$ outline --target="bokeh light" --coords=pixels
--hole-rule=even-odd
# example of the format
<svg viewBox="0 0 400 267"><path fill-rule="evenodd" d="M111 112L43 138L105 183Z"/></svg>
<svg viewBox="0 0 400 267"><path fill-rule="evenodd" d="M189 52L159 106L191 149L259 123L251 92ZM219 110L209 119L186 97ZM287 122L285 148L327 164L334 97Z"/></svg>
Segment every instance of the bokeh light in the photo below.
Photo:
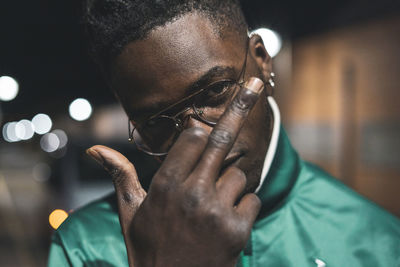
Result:
<svg viewBox="0 0 400 267"><path fill-rule="evenodd" d="M268 53L271 57L275 57L279 52L282 46L282 41L280 35L274 31L266 28L260 28L255 30L250 34L256 34L260 35L264 43L264 45Z"/></svg>
<svg viewBox="0 0 400 267"><path fill-rule="evenodd" d="M61 209L56 209L50 213L49 218L49 224L50 224L52 228L56 229L67 219L68 215L69 214L65 211Z"/></svg>
<svg viewBox="0 0 400 267"><path fill-rule="evenodd" d="M16 133L16 128L17 122L8 122L10 123L6 123L3 127L3 132L2 130L4 140L5 140L8 142L16 142L20 140L17 136Z"/></svg>
<svg viewBox="0 0 400 267"><path fill-rule="evenodd" d="M25 119L18 122L15 127L15 131L17 138L23 140L27 140L32 138L34 134L34 130L33 125L30 121Z"/></svg>
<svg viewBox="0 0 400 267"><path fill-rule="evenodd" d="M60 149L66 146L67 142L68 142L68 138L66 133L62 130L58 129L54 130L53 129L52 133L56 134L60 142L58 149Z"/></svg>
<svg viewBox="0 0 400 267"><path fill-rule="evenodd" d="M48 133L43 136L42 137L40 141L40 145L43 151L50 153L55 151L59 148L60 142L60 141L57 135L53 133Z"/></svg>
<svg viewBox="0 0 400 267"><path fill-rule="evenodd" d="M77 98L79 99L76 99L70 104L69 109L69 113L70 115L74 120L81 121L87 120L91 115L92 111L92 107L88 100L81 98Z"/></svg>
<svg viewBox="0 0 400 267"><path fill-rule="evenodd" d="M8 76L1 76L0 79L0 100L5 101L10 101L14 99L17 95L19 91L19 85L17 81L13 78Z"/></svg>
<svg viewBox="0 0 400 267"><path fill-rule="evenodd" d="M32 120L32 122L34 130L36 133L41 135L47 133L51 130L52 125L52 121L48 115L40 113L40 114L35 115Z"/></svg>

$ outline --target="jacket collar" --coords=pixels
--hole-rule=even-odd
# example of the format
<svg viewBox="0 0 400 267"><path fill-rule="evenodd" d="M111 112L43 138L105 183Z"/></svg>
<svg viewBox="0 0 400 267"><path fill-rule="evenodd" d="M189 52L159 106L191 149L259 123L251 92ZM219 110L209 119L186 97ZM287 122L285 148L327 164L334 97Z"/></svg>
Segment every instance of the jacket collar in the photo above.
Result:
<svg viewBox="0 0 400 267"><path fill-rule="evenodd" d="M299 174L300 166L300 160L298 155L291 145L289 140L283 128L280 124L280 116L278 107L272 97L268 98L274 117L274 127L266 157L264 163L260 184L256 191L256 193L261 200L262 204L262 207L258 217L259 219L268 215L280 207L286 197L289 193L296 181Z"/></svg>

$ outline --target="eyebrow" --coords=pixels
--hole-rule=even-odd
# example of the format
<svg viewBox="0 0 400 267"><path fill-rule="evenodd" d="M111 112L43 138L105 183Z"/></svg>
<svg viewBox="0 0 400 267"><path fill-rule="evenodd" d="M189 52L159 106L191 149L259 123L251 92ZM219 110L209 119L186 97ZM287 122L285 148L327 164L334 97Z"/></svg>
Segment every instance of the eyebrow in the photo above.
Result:
<svg viewBox="0 0 400 267"><path fill-rule="evenodd" d="M185 88L185 96L181 97L183 99L188 96L205 87L212 82L213 82L218 78L225 79L227 78L236 79L237 74L234 68L230 66L214 66L206 72L198 79L189 86ZM133 110L132 114L150 114L150 116L146 116L147 119L155 115L164 109L167 108L175 103L179 103L179 100L173 102L169 101L165 101L159 102L151 107L145 107ZM137 116L132 116L132 118L137 117Z"/></svg>
<svg viewBox="0 0 400 267"><path fill-rule="evenodd" d="M235 77L236 73L234 68L229 66L216 66L210 69L196 81L186 88L186 96L190 95L201 89L205 87L217 78L219 77L222 78L228 78L228 77L233 79Z"/></svg>

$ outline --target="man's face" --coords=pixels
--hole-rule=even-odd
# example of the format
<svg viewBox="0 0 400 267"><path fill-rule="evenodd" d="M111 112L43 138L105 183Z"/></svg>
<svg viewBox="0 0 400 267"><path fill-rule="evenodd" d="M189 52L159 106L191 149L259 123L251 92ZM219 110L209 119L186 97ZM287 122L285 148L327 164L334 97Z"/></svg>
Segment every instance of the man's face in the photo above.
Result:
<svg viewBox="0 0 400 267"><path fill-rule="evenodd" d="M111 84L132 122L139 125L152 115L184 98L193 92L194 86L200 83L204 86L222 79L237 79L247 56L247 64L245 72L245 80L252 76L258 77L265 81L262 68L266 66L261 58L256 58L254 43L250 42L248 54L246 55L246 44L236 31L222 33L222 38L208 19L196 13L190 13L172 22L151 31L147 38L129 43L115 61L112 67ZM227 158L229 165L238 167L244 171L247 176L247 186L246 191L254 191L259 182L263 163L269 141L270 133L271 114L266 103L266 95L262 94L255 107L250 114ZM208 131L213 129L195 118L191 117L185 127L202 127Z"/></svg>

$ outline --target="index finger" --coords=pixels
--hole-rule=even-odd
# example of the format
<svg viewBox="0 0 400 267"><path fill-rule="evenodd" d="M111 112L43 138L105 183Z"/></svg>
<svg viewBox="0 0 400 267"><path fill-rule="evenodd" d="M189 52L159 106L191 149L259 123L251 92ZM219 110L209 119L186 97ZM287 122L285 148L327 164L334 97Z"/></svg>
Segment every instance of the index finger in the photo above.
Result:
<svg viewBox="0 0 400 267"><path fill-rule="evenodd" d="M264 84L261 79L252 76L245 84L238 93L227 108L217 124L213 129L209 136L207 145L195 170L196 176L214 180L217 179L219 173L223 162L231 149L242 126L250 111L258 100L260 94L264 88Z"/></svg>

